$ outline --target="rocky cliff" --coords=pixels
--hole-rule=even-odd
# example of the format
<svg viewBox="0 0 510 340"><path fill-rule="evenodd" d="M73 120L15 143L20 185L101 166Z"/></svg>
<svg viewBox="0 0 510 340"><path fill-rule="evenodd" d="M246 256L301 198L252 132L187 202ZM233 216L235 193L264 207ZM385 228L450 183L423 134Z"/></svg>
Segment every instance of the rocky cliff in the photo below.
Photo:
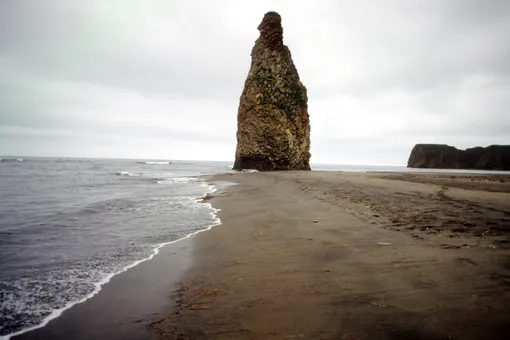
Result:
<svg viewBox="0 0 510 340"><path fill-rule="evenodd" d="M510 145L493 145L486 147L479 147L469 148L465 150L460 150L448 145L434 144L416 144L412 150L406 166L414 168L462 169L495 170L510 170Z"/></svg>
<svg viewBox="0 0 510 340"><path fill-rule="evenodd" d="M310 129L309 116L307 108L307 91L301 82L296 68L292 59L290 50L283 43L283 32L280 15L275 12L267 12L258 28L260 35L256 41L251 53L251 65L240 100L238 112L237 148L234 166L234 170L249 169L255 169L260 171L283 170L310 170Z"/></svg>

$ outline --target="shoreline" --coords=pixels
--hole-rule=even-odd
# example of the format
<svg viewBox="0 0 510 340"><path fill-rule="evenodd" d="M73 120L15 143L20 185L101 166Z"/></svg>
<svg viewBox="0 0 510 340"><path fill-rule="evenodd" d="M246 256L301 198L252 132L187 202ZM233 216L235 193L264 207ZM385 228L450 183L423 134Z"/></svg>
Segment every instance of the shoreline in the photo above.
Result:
<svg viewBox="0 0 510 340"><path fill-rule="evenodd" d="M94 291L77 301L73 301L58 309L52 311L52 313L44 318L39 324L23 329L7 335L0 336L0 340L36 339L40 336L38 333L45 333L44 328L51 324L55 323L67 312L85 303L94 304L94 302L89 302L92 300L106 288L109 283L117 277L143 264L152 260L169 246L185 241L202 232L211 230L214 227L221 225L221 221L218 216L219 209L214 208L210 202L205 202L204 197L211 195L218 191L218 186L210 183L205 176L201 176L203 180L201 184L206 190L203 196L195 199L195 202L199 204L207 204L211 210L210 214L213 220L211 224L205 229L198 230L185 236L175 240L155 245L151 253L148 257L136 261L124 267L118 272L109 274L99 282L94 283L95 288ZM175 276L174 280L176 284L179 278ZM58 325L52 328L60 328ZM187 244L185 248L190 247Z"/></svg>
<svg viewBox="0 0 510 340"><path fill-rule="evenodd" d="M151 260L160 253L160 251L163 247L168 246L187 239L203 231L208 231L213 227L221 224L221 222L211 225L208 229L204 229L187 235L185 237L158 245L153 249L153 253L148 257L134 262L129 265L124 267L121 271L107 275L104 279L94 284L95 288L93 292L79 300L70 302L63 307L55 310L49 315L43 319L43 321L39 324L4 336L0 336L0 340L8 340L12 339L16 340L21 335L43 328L48 325L51 321L55 320L68 310L93 298L102 291L104 285L106 285L115 277L126 272L131 269L143 263ZM214 215L219 211L215 209Z"/></svg>
<svg viewBox="0 0 510 340"><path fill-rule="evenodd" d="M51 339L61 340L70 339L131 339L140 340L149 339L143 323L164 309L172 308L173 302L160 297L165 296L168 288L177 285L182 275L191 264L190 255L192 245L189 238L182 241L161 248L159 253L149 261L145 261L115 276L106 284L102 286L100 291L91 298L66 310L58 317L50 321L42 327L10 338L14 340L28 340Z"/></svg>
<svg viewBox="0 0 510 340"><path fill-rule="evenodd" d="M510 176L504 176L500 192L491 191L486 179L471 179L462 174L452 180L450 173L409 174L312 172L239 173L213 176L213 180L240 183L223 194L212 197L213 206L219 208L222 226L193 238L192 266L187 270L179 288L171 292L177 305L173 312L149 326L153 339L281 339L294 337L308 339L444 339L504 339L510 330L510 246L510 192L506 189ZM427 176L415 182L400 175ZM446 185L442 181L457 181Z"/></svg>

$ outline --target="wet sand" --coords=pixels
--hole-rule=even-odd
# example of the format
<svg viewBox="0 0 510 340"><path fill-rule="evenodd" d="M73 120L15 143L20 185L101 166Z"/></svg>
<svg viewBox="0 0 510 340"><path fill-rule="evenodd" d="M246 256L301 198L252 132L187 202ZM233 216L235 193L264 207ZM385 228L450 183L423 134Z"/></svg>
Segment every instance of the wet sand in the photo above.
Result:
<svg viewBox="0 0 510 340"><path fill-rule="evenodd" d="M163 317L155 317L147 325L153 339L507 339L510 332L510 205L509 176L491 176L415 174L384 174L288 172L284 173L242 173L214 177L215 181L231 181L240 183L211 199L212 205L223 210L218 214L224 224L193 238L192 265L171 298L177 305Z"/></svg>

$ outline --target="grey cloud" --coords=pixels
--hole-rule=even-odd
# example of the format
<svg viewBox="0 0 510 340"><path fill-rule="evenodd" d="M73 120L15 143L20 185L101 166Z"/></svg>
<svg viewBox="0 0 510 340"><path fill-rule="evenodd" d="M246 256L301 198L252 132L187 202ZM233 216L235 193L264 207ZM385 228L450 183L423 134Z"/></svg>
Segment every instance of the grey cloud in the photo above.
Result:
<svg viewBox="0 0 510 340"><path fill-rule="evenodd" d="M100 109L102 104L96 97L91 99L86 95L77 95L73 98L61 92L63 88L77 86L71 83L58 83L44 82L38 84L39 80L32 78L27 78L17 82L0 83L0 100L3 112L0 116L0 127L10 127L19 128L25 136L36 134L37 129L51 129L61 131L69 131L71 136L73 131L81 135L86 134L93 136L104 135L116 135L128 138L136 136L149 136L153 138L167 138L185 141L197 141L207 143L225 143L232 142L233 136L218 134L215 130L205 131L194 131L191 126L175 125L169 124L165 126L149 123L155 112L134 112L140 116L133 121L127 121L127 113L121 112L119 117L115 120L107 119L102 115L91 116L90 113ZM192 115L198 120L206 118L207 112L180 112L176 113L168 112L168 119L177 114ZM86 92L84 84L78 84L78 90ZM89 90L92 97L97 93ZM101 91L101 87L95 91ZM113 116L113 112L109 113Z"/></svg>
<svg viewBox="0 0 510 340"><path fill-rule="evenodd" d="M234 1L195 1L57 0L49 2L5 0L0 5L0 153L19 151L44 154L44 148L60 150L67 155L113 154L127 144L139 156L152 142L151 155L167 155L166 143L177 143L190 154L201 155L200 148L209 148L201 154L217 159L231 159L235 146L235 123L238 101L249 67L251 47L258 34L256 27L264 12L277 9L283 16L285 42L290 48L301 77L309 92L312 129L312 161L391 164L403 164L412 145L419 142L449 143L462 147L510 142L510 94L510 2L502 0L401 1L323 1L314 3L302 1L264 1L249 3ZM129 141L143 139L143 147Z"/></svg>
<svg viewBox="0 0 510 340"><path fill-rule="evenodd" d="M60 1L54 1L54 6L41 6L38 1L10 2L0 16L0 53L10 58L19 69L27 69L42 76L72 81L76 80L132 89L147 93L182 93L192 97L210 96L215 97L238 90L247 74L249 57L245 51L243 57L233 56L229 49L230 45L251 44L246 40L238 41L216 35L208 36L208 32L223 33L214 30L213 21L202 24L193 22L193 11L188 12L186 17L174 16L180 12L177 5L162 6L163 1L156 1L168 15L166 25L162 26L160 31L151 28L150 16L130 12L133 21L108 22L108 16L115 16L115 8L100 5L100 1ZM149 36L140 38L137 34L141 30L146 30ZM190 31L182 24L186 22L193 23ZM153 12L158 20L162 20L161 13ZM112 2L122 7L124 2ZM154 44L146 43L153 38ZM203 39L196 39L199 34Z"/></svg>

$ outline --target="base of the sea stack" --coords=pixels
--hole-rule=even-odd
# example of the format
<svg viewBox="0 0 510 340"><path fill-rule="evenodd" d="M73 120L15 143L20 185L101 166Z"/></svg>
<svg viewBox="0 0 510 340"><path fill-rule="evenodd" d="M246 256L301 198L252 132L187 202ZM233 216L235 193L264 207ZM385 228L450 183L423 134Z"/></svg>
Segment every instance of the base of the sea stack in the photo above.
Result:
<svg viewBox="0 0 510 340"><path fill-rule="evenodd" d="M264 158L243 156L239 156L235 158L233 169L239 171L244 170L271 171L299 170L303 170L307 171L311 170L310 165L306 164L296 167L292 165L285 161L279 161L275 162Z"/></svg>

